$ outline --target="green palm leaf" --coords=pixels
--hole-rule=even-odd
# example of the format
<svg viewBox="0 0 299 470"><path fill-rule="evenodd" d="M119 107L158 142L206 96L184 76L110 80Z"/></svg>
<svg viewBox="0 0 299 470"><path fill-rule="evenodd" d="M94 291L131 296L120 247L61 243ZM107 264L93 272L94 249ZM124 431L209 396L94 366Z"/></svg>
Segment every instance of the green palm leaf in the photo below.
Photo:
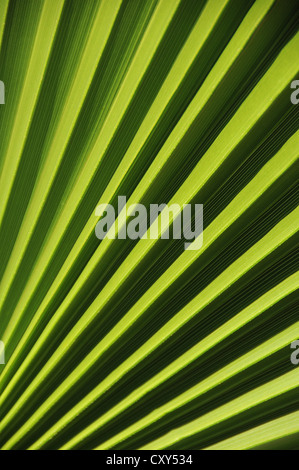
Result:
<svg viewBox="0 0 299 470"><path fill-rule="evenodd" d="M3 449L212 449L299 448L299 373L291 358L290 344L299 338L298 305L298 201L299 107L291 103L291 82L299 77L299 12L297 0L80 0L2 0L0 6L0 78L5 85L5 104L0 106L0 277L0 338L4 345L6 365L0 365L0 444ZM158 239L96 239L96 205L109 203L116 206L119 195L126 195L129 204L204 204L203 246L199 250L185 251L182 240L162 239L162 232L174 223L175 213L166 224L161 220ZM118 233L130 217L120 214L115 227Z"/></svg>

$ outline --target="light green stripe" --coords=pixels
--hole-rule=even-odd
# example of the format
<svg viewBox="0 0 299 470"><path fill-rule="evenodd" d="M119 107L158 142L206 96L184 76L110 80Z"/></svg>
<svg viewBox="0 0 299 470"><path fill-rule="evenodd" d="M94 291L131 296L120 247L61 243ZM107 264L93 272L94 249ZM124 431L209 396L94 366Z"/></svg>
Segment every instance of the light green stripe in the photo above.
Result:
<svg viewBox="0 0 299 470"><path fill-rule="evenodd" d="M161 287L160 279L156 282L124 317L91 352L86 358L61 385L57 388L55 392L42 406L35 415L35 419L32 418L30 424L38 421L40 415L42 415L85 373L93 365L97 362L101 354L110 347L147 308L158 298L168 285L174 282L175 276L178 277L187 265L183 254L162 276L164 282ZM205 250L209 246L214 239L219 236L219 232L216 228L220 226L223 230L239 216L270 186L272 182L276 180L278 174L288 166L288 157L292 161L290 154L290 140L271 161L267 163L264 167L247 186L238 195L207 230L208 234L205 238ZM278 300L280 295L287 295L299 286L298 276L294 275L289 280L282 284L275 290L265 297L270 303ZM102 384L101 384L76 406L76 414L82 411L97 398L102 394L103 390ZM242 325L242 319L240 324L239 315L229 323L234 331ZM177 365L184 366L184 357L181 357L170 370L175 374ZM194 350L196 347L184 356L188 358L187 363L194 359ZM66 417L61 419L61 426L65 425L72 413L68 413ZM264 307L264 295L260 301ZM243 319L243 315L240 313L240 318ZM55 431L60 425L58 422ZM255 313L254 307L251 311ZM164 371L162 375L168 374ZM201 292L198 297L201 297Z"/></svg>
<svg viewBox="0 0 299 470"><path fill-rule="evenodd" d="M263 259L298 230L299 222L299 207L280 222L261 240L257 243L231 265L184 308L169 321L141 347L108 376L101 384L102 393L107 390L117 381L130 369L138 363L173 334L189 320L243 275L248 272L250 268ZM4 429L11 420L21 409L34 391L37 385L44 381L49 373L64 354L63 345L64 341L61 346L31 383L27 389L5 417L0 426L0 432ZM85 367L86 359L77 367L77 372ZM8 386L1 397L5 399L10 387ZM23 432L19 431L12 440L17 440L17 436ZM32 417L28 425L33 422Z"/></svg>
<svg viewBox="0 0 299 470"><path fill-rule="evenodd" d="M26 212L25 216L3 277L0 301L0 309L3 304L7 293L16 273L35 227L59 167L64 152L85 98L98 63L107 41L122 0L116 0L112 2L108 0L103 0L100 5L99 10L92 29L77 73L70 87L70 91L61 114L56 132L53 138L45 161ZM22 146L17 153L14 148L6 155L7 172L3 169L3 180L5 184L0 191L5 201L8 197L11 186L10 180L6 173L15 171L11 161L11 154L21 157ZM20 100L19 109L28 116L28 109ZM36 44L38 56L37 61L39 60L40 44L39 36L37 36ZM36 74L36 65L28 68L30 76ZM45 30L45 25L41 24L40 35L44 38ZM25 82L31 91L32 77ZM41 67L41 72L43 75L45 63L37 62ZM50 0L45 5L54 7L54 1ZM44 22L48 25L48 15L44 14ZM14 140L12 145L16 145L20 140ZM17 113L19 121L23 114ZM5 204L2 205L3 213Z"/></svg>
<svg viewBox="0 0 299 470"><path fill-rule="evenodd" d="M254 428L250 430L206 448L206 450L245 450L268 443L277 439L293 435L291 434L299 433L299 411L295 412Z"/></svg>
<svg viewBox="0 0 299 470"><path fill-rule="evenodd" d="M192 435L239 414L255 406L296 388L299 386L299 378L297 370L293 370L276 379L271 381L254 390L249 392L201 417L187 424L168 433L162 437L152 442L141 448L141 450L155 450L164 449L175 444L177 442Z"/></svg>

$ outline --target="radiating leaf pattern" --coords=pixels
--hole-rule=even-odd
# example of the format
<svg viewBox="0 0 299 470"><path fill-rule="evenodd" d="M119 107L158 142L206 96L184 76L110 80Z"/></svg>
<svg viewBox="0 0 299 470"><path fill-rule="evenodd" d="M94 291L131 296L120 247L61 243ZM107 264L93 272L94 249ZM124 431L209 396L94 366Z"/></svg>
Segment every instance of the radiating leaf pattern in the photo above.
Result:
<svg viewBox="0 0 299 470"><path fill-rule="evenodd" d="M291 104L291 82L299 77L299 0L21 0L0 0L0 79L5 83L5 105L0 105L0 243L1 307L0 338L5 345L6 364L0 366L0 442L2 449L206 449L299 448L299 369L291 363L291 343L299 338L298 303L298 198L299 106ZM129 203L204 204L204 243L200 250L184 251L182 240L147 240L97 239L95 208L100 203L116 204L119 195L126 195Z"/></svg>

